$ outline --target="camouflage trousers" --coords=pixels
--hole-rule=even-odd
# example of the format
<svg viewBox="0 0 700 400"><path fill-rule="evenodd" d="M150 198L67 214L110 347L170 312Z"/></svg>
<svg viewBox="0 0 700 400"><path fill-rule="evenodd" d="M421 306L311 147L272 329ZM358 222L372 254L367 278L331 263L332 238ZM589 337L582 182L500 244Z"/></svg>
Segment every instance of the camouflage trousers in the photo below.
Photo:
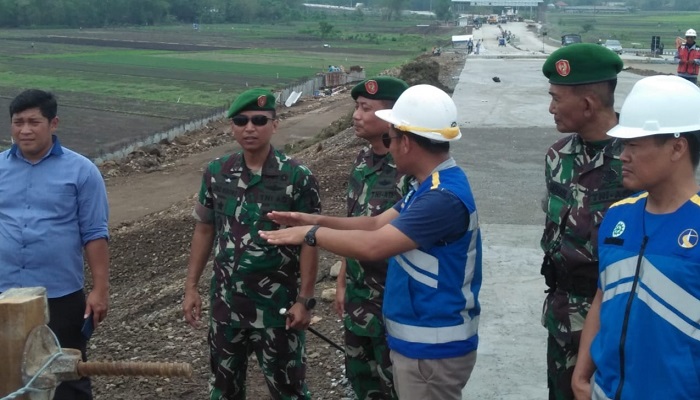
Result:
<svg viewBox="0 0 700 400"><path fill-rule="evenodd" d="M283 327L279 328L242 329L232 328L226 324L216 322L212 320L210 324L209 336L211 377L209 384L210 400L244 400L246 396L245 380L249 357L254 351L264 376L272 399L283 400L312 399L305 383L306 366L305 345L305 331L287 330Z"/></svg>
<svg viewBox="0 0 700 400"><path fill-rule="evenodd" d="M590 305L592 298L570 294L561 290L557 290L545 299L542 318L543 326L548 329L547 352L547 376L550 400L573 400L574 396L571 387L571 379L577 359L581 333Z"/></svg>
<svg viewBox="0 0 700 400"><path fill-rule="evenodd" d="M549 400L575 400L571 386L572 375L577 359L578 349L580 341L580 331L575 339L567 343L559 340L550 334L547 343L547 357Z"/></svg>
<svg viewBox="0 0 700 400"><path fill-rule="evenodd" d="M358 400L398 400L393 384L393 376L391 368L390 351L387 344L385 335L374 337L357 335L345 328L346 368L346 375Z"/></svg>

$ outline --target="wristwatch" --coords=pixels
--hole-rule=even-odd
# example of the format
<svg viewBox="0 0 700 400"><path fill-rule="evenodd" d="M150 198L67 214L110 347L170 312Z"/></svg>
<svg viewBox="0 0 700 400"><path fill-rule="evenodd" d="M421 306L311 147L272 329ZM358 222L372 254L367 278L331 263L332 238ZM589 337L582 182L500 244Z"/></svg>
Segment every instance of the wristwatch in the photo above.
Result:
<svg viewBox="0 0 700 400"><path fill-rule="evenodd" d="M316 299L312 297L307 298L302 296L297 296L296 302L301 304L309 311L313 309L315 307L316 303Z"/></svg>
<svg viewBox="0 0 700 400"><path fill-rule="evenodd" d="M306 234L304 238L304 242L308 245L314 247L312 246L316 246L316 237L315 235L320 226L318 225L314 225Z"/></svg>

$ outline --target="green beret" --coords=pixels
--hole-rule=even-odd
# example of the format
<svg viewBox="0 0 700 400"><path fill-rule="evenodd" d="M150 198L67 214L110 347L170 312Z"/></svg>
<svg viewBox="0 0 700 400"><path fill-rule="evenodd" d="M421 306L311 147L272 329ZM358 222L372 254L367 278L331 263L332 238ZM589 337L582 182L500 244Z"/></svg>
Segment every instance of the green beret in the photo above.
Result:
<svg viewBox="0 0 700 400"><path fill-rule="evenodd" d="M351 92L351 96L355 101L360 96L368 99L381 100L387 100L396 101L403 92L409 87L407 83L402 80L388 76L380 76L365 80L354 86Z"/></svg>
<svg viewBox="0 0 700 400"><path fill-rule="evenodd" d="M618 73L623 69L623 63L620 57L614 52L603 46L590 43L576 43L561 48L553 52L547 59L542 68L543 74L549 79L549 83L557 85L578 85L596 83L616 79Z"/></svg>
<svg viewBox="0 0 700 400"><path fill-rule="evenodd" d="M226 118L230 118L238 114L243 111L275 111L276 100L274 95L269 91L262 89L250 89L240 94L231 105L226 115Z"/></svg>

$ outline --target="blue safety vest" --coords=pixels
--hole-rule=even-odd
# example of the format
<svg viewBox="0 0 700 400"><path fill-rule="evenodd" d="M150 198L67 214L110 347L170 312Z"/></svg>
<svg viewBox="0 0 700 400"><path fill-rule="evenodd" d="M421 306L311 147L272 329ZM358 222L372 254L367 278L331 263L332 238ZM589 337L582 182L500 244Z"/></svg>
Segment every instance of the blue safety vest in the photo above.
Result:
<svg viewBox="0 0 700 400"><path fill-rule="evenodd" d="M594 399L675 400L700 399L700 247L698 243L700 228L700 197L696 195L671 214L650 214L645 211L647 193L642 193L614 204L608 211L599 230L600 287L604 291L600 315L600 330L592 343L590 353L597 368L593 387ZM643 240L645 234L648 238L643 247Z"/></svg>
<svg viewBox="0 0 700 400"><path fill-rule="evenodd" d="M482 278L481 239L475 202L466 176L458 165L435 172L418 187L404 198L400 212L405 212L414 200L429 190L446 190L457 196L465 205L470 215L468 231L456 241L448 243L437 243L429 249L418 248L393 257L389 263L383 309L388 337L388 344L391 349L409 358L422 359L436 359L458 357L476 350L478 342L477 330L480 311L478 296Z"/></svg>

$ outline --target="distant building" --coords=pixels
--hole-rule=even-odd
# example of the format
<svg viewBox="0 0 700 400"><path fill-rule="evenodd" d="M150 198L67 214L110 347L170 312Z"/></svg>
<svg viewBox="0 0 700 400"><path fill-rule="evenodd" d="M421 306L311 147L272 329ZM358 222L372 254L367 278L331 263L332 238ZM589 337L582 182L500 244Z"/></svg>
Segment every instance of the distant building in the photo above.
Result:
<svg viewBox="0 0 700 400"><path fill-rule="evenodd" d="M504 7L513 9L515 14L522 15L522 12L517 12L518 7L528 7L530 10L530 15L533 15L533 10L538 16L533 18L540 20L544 19L544 15L547 9L547 5L544 0L452 0L452 4L456 7L452 8L458 12L464 12L469 13L469 7Z"/></svg>

